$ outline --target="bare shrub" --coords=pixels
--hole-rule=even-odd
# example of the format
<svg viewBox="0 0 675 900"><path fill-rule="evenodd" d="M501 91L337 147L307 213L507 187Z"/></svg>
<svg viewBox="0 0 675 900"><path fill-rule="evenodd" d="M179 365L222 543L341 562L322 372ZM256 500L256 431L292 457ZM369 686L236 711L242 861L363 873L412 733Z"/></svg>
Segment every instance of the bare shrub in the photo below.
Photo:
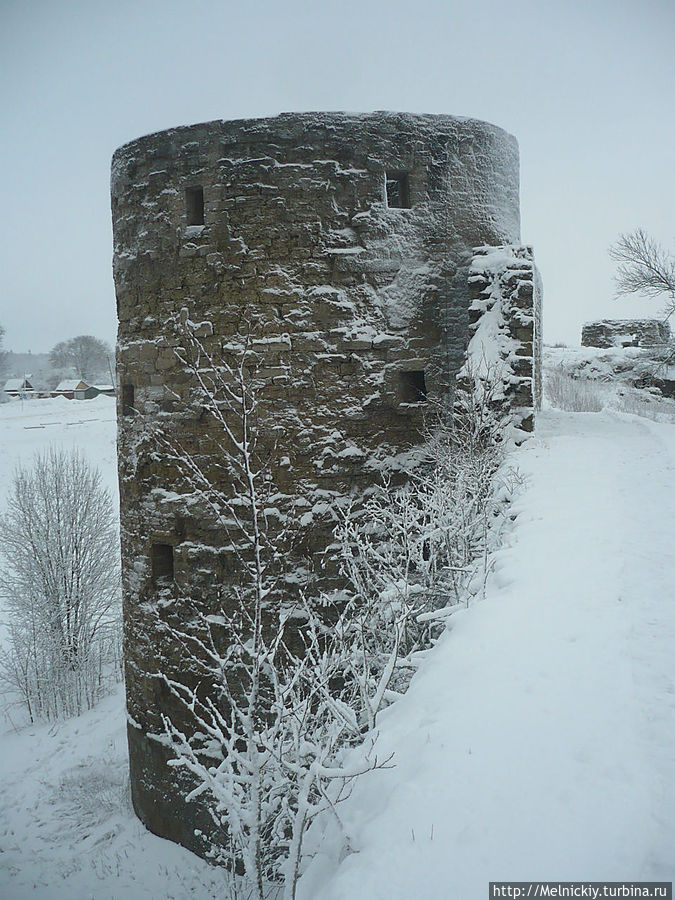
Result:
<svg viewBox="0 0 675 900"><path fill-rule="evenodd" d="M118 540L111 497L102 486L100 476L79 453L52 449L36 457L32 467L16 469L6 512L0 519L0 555L4 562L0 577L0 589L10 644L0 659L0 677L11 690L18 693L28 712L31 721L75 715L93 706L106 691L110 680L120 676L120 597Z"/></svg>
<svg viewBox="0 0 675 900"><path fill-rule="evenodd" d="M506 465L501 421L493 408L488 386L479 397L472 390L456 398L453 422L438 420L425 445L426 459L403 486L394 487L388 479L365 500L351 505L336 533L342 547L342 569L349 586L349 600L338 624L344 651L349 649L349 677L360 686L360 714L369 728L375 728L379 712L404 691L420 659L443 630L450 615L484 587L488 571L490 551L498 545L507 508L518 482L518 474Z"/></svg>
<svg viewBox="0 0 675 900"><path fill-rule="evenodd" d="M599 412L606 406L611 394L611 388L601 382L583 378L574 378L560 370L549 370L546 374L544 384L544 391L551 405L562 410L574 412Z"/></svg>
<svg viewBox="0 0 675 900"><path fill-rule="evenodd" d="M675 421L675 400L661 396L654 370L659 356L654 350L642 357L628 360L629 365L622 368L615 368L612 380L593 379L569 374L562 366L548 369L545 374L544 387L546 396L553 407L572 412L598 412L605 408L649 418L655 421L670 422ZM662 366L662 375L666 367Z"/></svg>
<svg viewBox="0 0 675 900"><path fill-rule="evenodd" d="M207 613L188 597L180 597L180 607L190 613L172 621L161 604L157 612L171 640L181 647L191 680L156 672L183 711L184 725L163 714L164 734L150 735L171 750L171 766L189 770L197 785L187 799L205 796L215 831L226 846L213 841L211 854L234 872L229 890L257 900L271 896L294 897L304 855L304 837L311 822L321 812L334 810L356 776L383 764L366 752L359 766L344 765L343 750L363 740L362 723L355 710L358 687L343 680L345 663L339 637L304 597L286 598L278 588L291 524L281 511L272 522L268 514L276 488L267 475L267 452L259 438L258 412L259 396L255 377L256 358L245 335L214 357L197 335L195 326L184 315L176 325L181 340L176 354L193 379L200 408L218 424L221 465L226 468L230 485L221 490L203 463L163 432L156 432L163 457L175 467L186 493L228 536L228 550L238 558L238 583L216 587Z"/></svg>
<svg viewBox="0 0 675 900"><path fill-rule="evenodd" d="M362 502L353 502L338 525L336 536L342 551L343 589L312 603L301 595L293 601L279 587L288 535L294 531L292 513L276 512L273 529L266 513L271 501L284 506L267 474L266 458L258 437L258 391L255 378L256 360L247 338L219 350L215 358L184 314L176 324L180 338L175 351L195 386L194 402L218 424L220 460L234 489L219 489L202 462L161 430L156 435L163 458L177 469L185 494L227 533L228 551L237 556L238 581L217 588L208 605L174 594L157 604L157 614L168 637L180 647L191 678L155 673L181 707L183 722L164 714L164 734L151 735L173 755L169 765L188 770L196 784L187 799L203 796L223 849L213 841L212 854L231 868L230 892L257 899L281 895L293 899L305 857L305 836L310 823L325 812L341 825L337 806L356 778L389 762L375 758L372 749L379 712L403 692L420 657L431 646L453 611L467 602L468 590L484 582L488 555L503 521L515 477L503 468L504 447L490 389L484 384L479 397L457 397L454 424L438 422L425 447L423 463L403 487L386 480ZM361 744L360 763L347 765L345 751ZM180 617L170 618L174 600L179 600Z"/></svg>

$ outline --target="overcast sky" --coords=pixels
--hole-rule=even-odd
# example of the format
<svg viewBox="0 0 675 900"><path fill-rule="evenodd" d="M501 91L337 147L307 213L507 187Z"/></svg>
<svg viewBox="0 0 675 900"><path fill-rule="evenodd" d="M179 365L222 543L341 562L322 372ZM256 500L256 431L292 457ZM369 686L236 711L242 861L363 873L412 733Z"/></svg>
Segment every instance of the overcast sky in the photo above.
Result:
<svg viewBox="0 0 675 900"><path fill-rule="evenodd" d="M594 317L623 317L656 312L659 304L613 299L612 265L606 250L619 234L641 225L671 249L674 243L675 5L671 0L474 0L439 0L328 2L321 0L189 0L81 0L0 0L0 179L0 322L6 329L5 347L17 351L45 352L57 342L85 332L114 342L116 324L111 262L109 167L114 148L143 134L181 124L309 110L387 110L472 116L500 125L519 139L521 159L522 239L533 245L544 282L545 340L578 343L581 322Z"/></svg>

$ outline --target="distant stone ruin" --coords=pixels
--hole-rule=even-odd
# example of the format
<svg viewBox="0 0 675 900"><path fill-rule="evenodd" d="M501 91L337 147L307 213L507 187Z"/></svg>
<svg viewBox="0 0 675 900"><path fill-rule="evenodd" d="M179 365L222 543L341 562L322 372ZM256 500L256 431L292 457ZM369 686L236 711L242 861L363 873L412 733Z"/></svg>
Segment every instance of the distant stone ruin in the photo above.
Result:
<svg viewBox="0 0 675 900"><path fill-rule="evenodd" d="M583 324L581 342L583 346L595 347L605 349L615 347L651 347L666 344L670 341L670 327L666 321L655 319L646 318L640 319L600 320Z"/></svg>
<svg viewBox="0 0 675 900"><path fill-rule="evenodd" d="M148 736L161 733L163 712L180 724L183 714L156 674L180 677L187 665L183 648L168 640L161 616L190 617L185 598L207 610L238 579L231 535L203 515L154 438L156 428L211 466L213 478L225 492L230 489L215 424L204 412L199 386L181 360L180 322L191 322L208 352L221 355L245 339L256 364L250 372L259 392L258 433L269 454L269 478L277 493L270 517L295 510L282 590L316 592L340 581L333 535L337 510L353 495L361 496L387 472L404 479L423 439L429 411L451 406L455 384L494 374L503 381L500 395L513 427L530 431L541 394L541 288L530 248L520 246L518 142L500 128L475 120L432 115L311 113L181 127L138 139L115 152L112 165L114 264L118 317L118 434L124 597L126 674L132 795L136 812L152 831L206 854L212 822L198 802L186 803L178 769L168 767L165 748Z"/></svg>

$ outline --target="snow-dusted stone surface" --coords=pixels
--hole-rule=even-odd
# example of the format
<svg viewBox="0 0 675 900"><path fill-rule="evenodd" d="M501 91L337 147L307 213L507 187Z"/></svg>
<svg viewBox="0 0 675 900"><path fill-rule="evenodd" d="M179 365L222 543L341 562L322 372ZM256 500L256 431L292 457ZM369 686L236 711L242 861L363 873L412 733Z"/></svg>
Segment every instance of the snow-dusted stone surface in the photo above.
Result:
<svg viewBox="0 0 675 900"><path fill-rule="evenodd" d="M282 594L339 587L338 554L332 538L337 512L351 494L362 496L387 468L403 478L424 433L426 410L449 398L467 350L472 292L469 277L473 247L519 244L518 143L500 128L471 119L386 113L365 114L310 113L282 115L272 119L205 123L146 136L117 150L112 163L112 199L118 315L119 433L121 513L132 781L135 808L150 827L204 853L209 849L194 829L213 835L195 802L186 808L159 745L146 735L162 731L162 710L181 723L183 713L160 686L155 673L189 677L189 662L157 621L157 593L150 566L153 545L172 555L174 583L164 591L162 609L179 616L180 596L208 607L218 585L231 586L238 576L233 537L186 500L185 493L149 433L156 425L207 465L219 487L232 491L219 434L190 375L176 358L176 320L194 322L207 351L217 357L247 334L259 401L259 436L270 458L269 473L276 491L269 513L291 536ZM533 364L532 316L522 365Z"/></svg>
<svg viewBox="0 0 675 900"><path fill-rule="evenodd" d="M649 347L667 344L671 335L669 323L663 320L643 318L639 319L600 320L585 323L582 328L581 342L583 346L602 348L623 347Z"/></svg>
<svg viewBox="0 0 675 900"><path fill-rule="evenodd" d="M542 394L542 282L530 246L475 247L469 278L473 298L469 311L471 322L469 328L470 337L464 365L458 376L458 383L475 393L489 391L491 404L501 414L505 432L516 438L519 432L533 430L535 413L541 406Z"/></svg>

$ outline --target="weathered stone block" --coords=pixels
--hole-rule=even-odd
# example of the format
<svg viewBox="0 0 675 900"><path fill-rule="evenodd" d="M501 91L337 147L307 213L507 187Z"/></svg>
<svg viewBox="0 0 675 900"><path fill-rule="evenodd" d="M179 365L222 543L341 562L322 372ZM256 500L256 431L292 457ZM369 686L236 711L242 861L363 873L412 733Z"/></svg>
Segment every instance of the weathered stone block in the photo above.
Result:
<svg viewBox="0 0 675 900"><path fill-rule="evenodd" d="M583 346L591 346L603 348L627 346L650 347L668 343L670 339L670 327L667 321L646 318L641 319L602 320L585 324L582 329L581 342Z"/></svg>

